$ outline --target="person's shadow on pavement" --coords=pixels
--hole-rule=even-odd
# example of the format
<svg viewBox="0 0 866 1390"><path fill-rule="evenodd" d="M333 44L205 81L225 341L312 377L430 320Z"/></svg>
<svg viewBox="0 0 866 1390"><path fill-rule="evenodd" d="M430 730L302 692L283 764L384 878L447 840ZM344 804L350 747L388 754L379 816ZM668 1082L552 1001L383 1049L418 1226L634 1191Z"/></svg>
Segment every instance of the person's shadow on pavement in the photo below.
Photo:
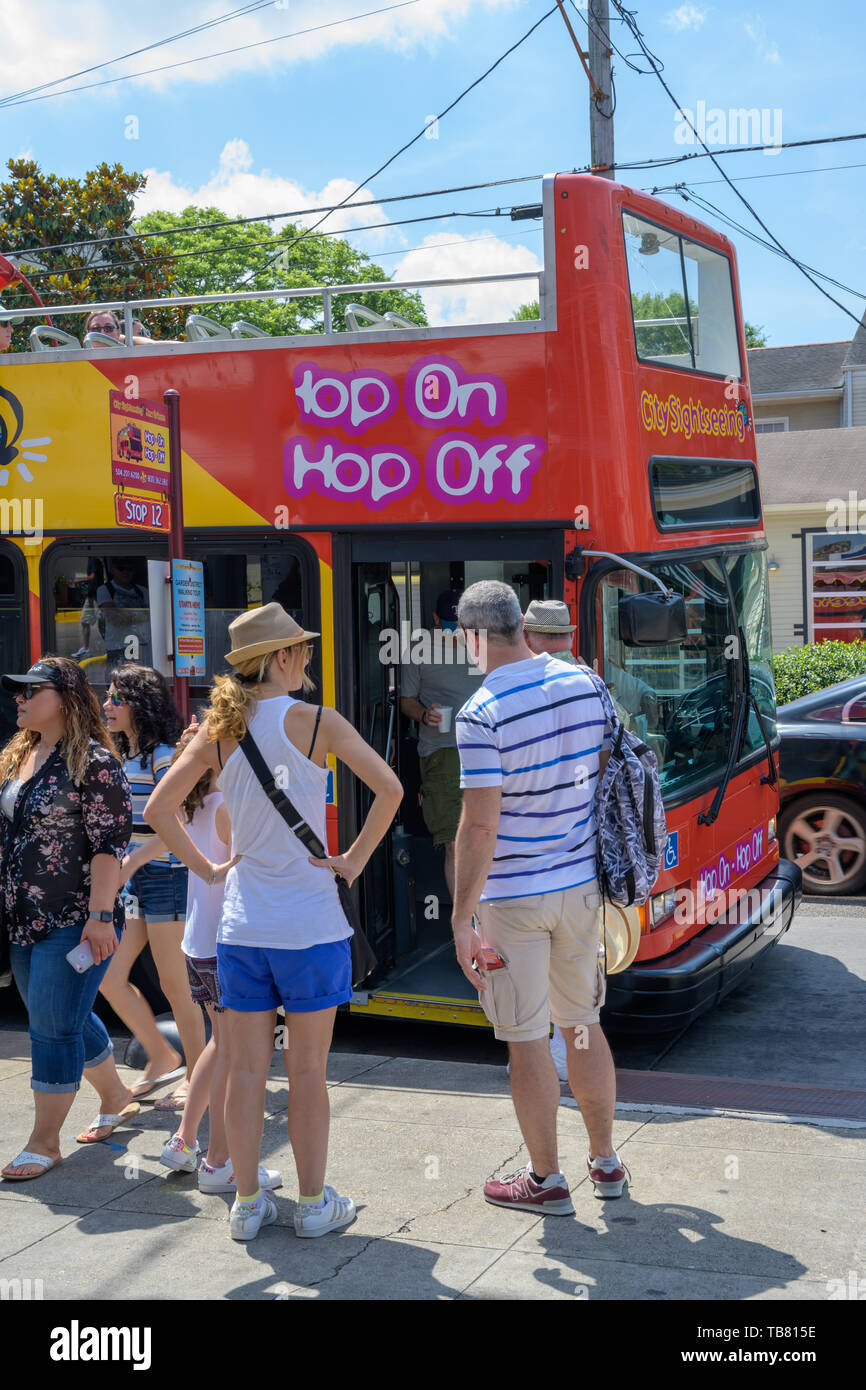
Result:
<svg viewBox="0 0 866 1390"><path fill-rule="evenodd" d="M535 1279L556 1291L582 1299L730 1299L785 1288L807 1270L793 1255L761 1242L725 1234L718 1226L727 1218L695 1206L672 1203L643 1204L628 1196L598 1203L607 1231L600 1232L576 1220L545 1219L539 1241L548 1259L560 1261L563 1269L539 1268ZM753 1284L738 1294L737 1285L744 1277ZM647 1243L652 1251L653 1265L647 1265ZM638 1251L634 1238L639 1232L642 1250Z"/></svg>

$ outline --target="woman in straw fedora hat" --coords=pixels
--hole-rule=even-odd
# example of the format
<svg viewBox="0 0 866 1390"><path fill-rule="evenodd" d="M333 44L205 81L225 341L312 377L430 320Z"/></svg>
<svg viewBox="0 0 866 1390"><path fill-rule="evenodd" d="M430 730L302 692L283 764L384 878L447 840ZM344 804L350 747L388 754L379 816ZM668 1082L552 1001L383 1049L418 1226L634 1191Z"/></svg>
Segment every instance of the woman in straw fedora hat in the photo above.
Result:
<svg viewBox="0 0 866 1390"><path fill-rule="evenodd" d="M314 1237L350 1223L355 1205L324 1184L330 1111L324 1073L337 1006L351 998L350 929L339 900L334 875L356 880L388 828L403 794L398 778L349 723L333 709L313 707L288 692L313 689L305 670L317 633L305 631L276 602L240 615L230 626L232 674L216 677L206 722L164 778L146 806L145 817L166 845L195 873L210 883L226 878L225 894L217 941L218 972L231 1060L225 1126L238 1189L229 1224L234 1239L249 1239L278 1215L272 1195L260 1191L257 1168L262 1135L266 1076L272 1055L276 1007L284 1006L288 1036L284 1059L290 1086L288 1114L289 1136L298 1173L300 1199L294 1217L296 1234ZM275 780L324 844L327 755L341 759L375 794L357 841L343 854L315 861L273 806L238 744L250 732ZM228 864L213 865L197 850L175 814L206 768L217 773L231 822L234 857Z"/></svg>

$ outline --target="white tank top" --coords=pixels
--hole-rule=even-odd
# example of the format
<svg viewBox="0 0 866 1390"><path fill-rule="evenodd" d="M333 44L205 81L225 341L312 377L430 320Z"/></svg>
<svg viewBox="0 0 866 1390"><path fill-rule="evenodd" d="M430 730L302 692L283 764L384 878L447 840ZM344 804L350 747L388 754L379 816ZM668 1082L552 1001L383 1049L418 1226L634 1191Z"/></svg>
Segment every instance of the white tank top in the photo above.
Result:
<svg viewBox="0 0 866 1390"><path fill-rule="evenodd" d="M195 959L213 959L216 954L217 931L224 897L224 882L211 885L190 870L188 877L187 912L182 948L186 955ZM224 863L228 857L228 849L217 832L215 820L216 814L224 799L220 790L205 795L203 805L195 813L191 822L185 823L185 828L196 847L214 864Z"/></svg>
<svg viewBox="0 0 866 1390"><path fill-rule="evenodd" d="M309 863L308 852L269 800L240 747L235 749L227 760L218 781L232 824L232 854L242 858L228 873L217 941L222 944L269 948L300 949L348 938L352 933L340 904L333 873ZM285 714L297 701L287 696L258 700L249 728L268 766L298 811L326 845L325 817L327 770L314 764L289 741L284 730Z"/></svg>

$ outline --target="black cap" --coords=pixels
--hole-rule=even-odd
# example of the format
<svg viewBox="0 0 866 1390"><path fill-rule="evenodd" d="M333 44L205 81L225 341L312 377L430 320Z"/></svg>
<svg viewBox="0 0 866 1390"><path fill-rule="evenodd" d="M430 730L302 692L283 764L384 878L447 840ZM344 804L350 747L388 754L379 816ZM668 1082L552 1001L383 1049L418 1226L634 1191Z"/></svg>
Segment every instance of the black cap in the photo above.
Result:
<svg viewBox="0 0 866 1390"><path fill-rule="evenodd" d="M6 690L15 692L16 687L28 684L49 683L61 690L65 688L65 681L62 671L57 667L45 662L36 662L25 675L7 674L2 676L2 685Z"/></svg>
<svg viewBox="0 0 866 1390"><path fill-rule="evenodd" d="M449 590L441 593L436 600L435 613L441 620L455 621L457 616L457 606L462 594L457 590Z"/></svg>

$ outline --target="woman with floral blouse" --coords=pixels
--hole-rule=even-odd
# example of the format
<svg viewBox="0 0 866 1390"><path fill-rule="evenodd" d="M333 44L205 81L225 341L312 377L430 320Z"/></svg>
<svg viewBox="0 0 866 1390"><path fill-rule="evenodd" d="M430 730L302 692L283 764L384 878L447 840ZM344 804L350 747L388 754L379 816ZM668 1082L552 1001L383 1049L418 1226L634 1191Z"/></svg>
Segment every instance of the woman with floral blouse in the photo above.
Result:
<svg viewBox="0 0 866 1390"><path fill-rule="evenodd" d="M16 695L18 731L0 753L0 911L10 943L11 968L29 1015L36 1120L24 1150L2 1170L3 1179L20 1181L37 1177L61 1161L60 1132L84 1074L100 1096L100 1113L79 1142L96 1142L140 1109L116 1073L108 1031L91 1009L123 926L125 913L119 893L120 865L132 830L129 786L101 719L97 700L80 667L69 658L43 657L24 675L4 675L2 685ZM94 962L80 974L65 958L70 951L87 942Z"/></svg>

